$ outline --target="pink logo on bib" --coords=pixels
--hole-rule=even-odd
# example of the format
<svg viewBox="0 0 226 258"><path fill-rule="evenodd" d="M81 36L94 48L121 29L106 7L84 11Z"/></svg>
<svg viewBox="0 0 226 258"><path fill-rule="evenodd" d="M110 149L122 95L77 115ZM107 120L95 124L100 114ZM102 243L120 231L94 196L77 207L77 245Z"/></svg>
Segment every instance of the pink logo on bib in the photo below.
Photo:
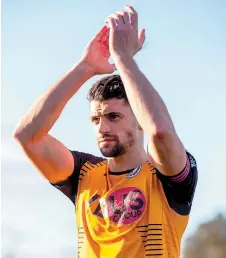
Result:
<svg viewBox="0 0 226 258"><path fill-rule="evenodd" d="M109 219L113 221L118 224L130 224L134 222L140 218L143 214L145 210L146 204L146 200L144 195L141 191L141 190L135 187L126 187L128 188L124 188L116 190L116 191L109 194L106 199L108 214Z"/></svg>

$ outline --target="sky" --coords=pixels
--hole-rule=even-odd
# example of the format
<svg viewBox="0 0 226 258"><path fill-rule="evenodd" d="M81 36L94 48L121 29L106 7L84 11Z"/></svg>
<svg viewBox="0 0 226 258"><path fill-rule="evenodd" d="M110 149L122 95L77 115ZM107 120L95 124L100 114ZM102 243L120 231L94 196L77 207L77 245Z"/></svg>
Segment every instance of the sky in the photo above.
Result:
<svg viewBox="0 0 226 258"><path fill-rule="evenodd" d="M138 65L165 101L179 136L186 148L197 159L199 178L189 223L183 239L182 248L187 238L195 231L199 224L214 217L219 212L226 213L226 168L225 164L226 154L226 33L226 1L214 0L167 1L139 0L96 1L24 0L17 1L5 0L2 4L2 122L1 131L2 143L1 147L2 189L2 257L31 258L41 257L46 258L76 257L76 232L74 208L72 203L42 177L30 163L12 137L12 133L20 117L39 96L69 70L80 58L86 45L104 23L105 18L113 12L123 9L126 4L132 4L139 13L139 26L146 29L146 41L143 49L135 58ZM100 77L96 76L87 82L69 102L58 120L52 129L51 134L65 144L68 148L100 155L88 117L89 109L86 97L89 88Z"/></svg>

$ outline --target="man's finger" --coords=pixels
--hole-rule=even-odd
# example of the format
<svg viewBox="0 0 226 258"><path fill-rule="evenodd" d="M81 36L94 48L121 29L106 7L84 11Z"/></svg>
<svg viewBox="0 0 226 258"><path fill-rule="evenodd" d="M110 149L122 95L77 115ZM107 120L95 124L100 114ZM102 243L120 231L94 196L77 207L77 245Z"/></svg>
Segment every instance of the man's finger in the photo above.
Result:
<svg viewBox="0 0 226 258"><path fill-rule="evenodd" d="M139 32L139 36L138 34L140 48L142 48L143 45L146 37L145 36L145 29L143 29Z"/></svg>
<svg viewBox="0 0 226 258"><path fill-rule="evenodd" d="M105 25L106 26L103 26L99 32L95 35L94 39L98 41L102 40L101 39L108 29L109 28Z"/></svg>
<svg viewBox="0 0 226 258"><path fill-rule="evenodd" d="M130 18L131 24L137 27L138 27L138 14L132 6L126 5L126 9L127 9L130 15Z"/></svg>
<svg viewBox="0 0 226 258"><path fill-rule="evenodd" d="M126 8L132 13L136 14L137 16L137 13L135 9L131 6L130 5L126 5Z"/></svg>
<svg viewBox="0 0 226 258"><path fill-rule="evenodd" d="M125 23L126 24L130 24L130 20L128 12L123 11L117 11L119 12L115 12L123 17L124 24Z"/></svg>
<svg viewBox="0 0 226 258"><path fill-rule="evenodd" d="M110 16L104 21L109 25L109 26L111 29L115 29L117 25L116 24L115 19Z"/></svg>
<svg viewBox="0 0 226 258"><path fill-rule="evenodd" d="M114 13L112 14L108 17L112 17L115 21L117 25L123 25L124 24L124 20L122 15L118 13Z"/></svg>
<svg viewBox="0 0 226 258"><path fill-rule="evenodd" d="M109 42L109 40L110 28L108 28L108 30L105 34L101 40L101 42L105 44L107 42Z"/></svg>
<svg viewBox="0 0 226 258"><path fill-rule="evenodd" d="M109 38L109 34L110 30L108 27L107 29L103 35L102 36L99 42L103 43Z"/></svg>
<svg viewBox="0 0 226 258"><path fill-rule="evenodd" d="M105 41L105 42L102 43L107 47L105 48L109 49L109 36Z"/></svg>

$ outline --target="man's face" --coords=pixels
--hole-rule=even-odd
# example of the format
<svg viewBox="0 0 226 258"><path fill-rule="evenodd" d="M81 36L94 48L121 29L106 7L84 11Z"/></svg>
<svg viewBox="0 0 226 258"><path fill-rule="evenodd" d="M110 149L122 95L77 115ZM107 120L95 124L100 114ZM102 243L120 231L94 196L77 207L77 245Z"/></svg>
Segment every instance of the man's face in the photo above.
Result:
<svg viewBox="0 0 226 258"><path fill-rule="evenodd" d="M127 150L135 144L138 136L139 128L137 121L129 105L125 103L123 99L109 99L111 100L99 101L91 101L90 106L90 118L94 128L99 148L103 156L108 157L116 157L122 155L127 152Z"/></svg>

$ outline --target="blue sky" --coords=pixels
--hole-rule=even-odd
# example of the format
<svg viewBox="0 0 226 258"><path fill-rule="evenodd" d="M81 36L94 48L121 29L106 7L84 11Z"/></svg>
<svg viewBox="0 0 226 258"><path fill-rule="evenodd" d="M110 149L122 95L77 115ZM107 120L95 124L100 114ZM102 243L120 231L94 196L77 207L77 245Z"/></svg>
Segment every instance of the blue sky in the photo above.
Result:
<svg viewBox="0 0 226 258"><path fill-rule="evenodd" d="M12 131L20 117L40 94L60 78L80 57L85 46L100 28L108 15L123 8L125 4L133 4L140 16L140 28L145 28L147 37L144 48L135 58L140 68L150 80L165 101L180 137L186 147L196 158L199 169L199 181L188 228L184 240L202 221L212 218L218 211L226 212L226 170L224 162L226 155L226 121L225 117L226 103L226 2L222 0L208 1L199 0L183 1L121 1L84 1L60 0L19 1L7 0L2 3L2 210L3 240L3 254L9 252L8 247L15 241L17 249L17 257L66 257L73 257L75 253L75 224L73 207L68 200L49 185L35 170L11 137ZM69 148L100 155L88 117L88 104L86 97L88 89L99 77L95 77L86 83L67 105L60 118L50 132Z"/></svg>

